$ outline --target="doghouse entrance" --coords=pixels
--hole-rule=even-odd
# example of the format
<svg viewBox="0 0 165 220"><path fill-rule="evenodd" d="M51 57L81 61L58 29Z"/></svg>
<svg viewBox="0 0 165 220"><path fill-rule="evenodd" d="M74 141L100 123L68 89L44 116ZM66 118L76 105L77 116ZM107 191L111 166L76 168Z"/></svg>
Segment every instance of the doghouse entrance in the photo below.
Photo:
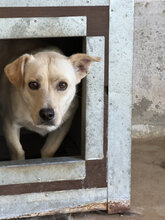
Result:
<svg viewBox="0 0 165 220"><path fill-rule="evenodd" d="M25 39L33 39L38 46L38 39L60 39L65 38L65 40L74 39L70 48L74 47L78 39L84 40L87 54L101 57L101 62L93 64L88 76L83 81L82 90L82 118L80 128L84 128L84 132L81 136L82 148L81 156L54 157L49 159L31 159L23 161L0 161L0 219L28 217L59 213L96 210L107 210L111 213L123 212L127 211L130 203L130 156L131 136L130 132L131 124L131 86L132 58L133 8L133 0L124 1L121 5L120 1L110 0L91 0L63 1L59 0L55 1L27 0L23 1L3 0L0 3L0 44L1 54L3 54L0 64L5 60L3 43L8 39L11 43L7 51L14 52L14 44L19 38L23 43ZM27 140L29 134L24 131L23 135L27 135ZM59 42L59 47L63 49L60 44ZM32 50L36 48L29 48Z"/></svg>
<svg viewBox="0 0 165 220"><path fill-rule="evenodd" d="M5 65L14 59L20 56L25 53L30 53L34 50L48 48L52 48L56 47L60 49L66 56L70 56L76 53L83 53L83 47L84 37L62 37L60 38L41 38L33 39L35 38L27 39L20 39L0 40L0 48L3 55L1 62L1 66L2 72ZM56 151L55 156L81 156L81 110L82 90L82 86L80 83L77 87L77 94L76 94L79 98L79 107L76 113L70 130L57 152ZM37 134L21 128L21 143L25 152L26 159L40 158L40 151L47 137L43 137ZM6 160L10 160L9 153L3 137L3 133L1 130L0 135L0 160L2 161Z"/></svg>
<svg viewBox="0 0 165 220"><path fill-rule="evenodd" d="M41 137L36 134L23 130L21 140L24 146L26 159L33 158L34 159L21 161L6 161L0 163L0 177L3 176L2 180L0 180L0 185L20 184L31 183L76 180L83 180L86 176L86 171L87 161L103 160L104 156L103 144L104 134L103 136L104 125L104 66L105 44L105 36L87 36L87 16L70 17L50 17L12 18L0 19L0 44L1 52L3 52L3 60L1 60L2 68L13 59L12 51L17 58L24 53L27 53L36 49L55 46L60 48L67 57L75 53L85 52L89 55L97 57L101 57L101 62L93 63L89 73L78 88L78 94L80 103L79 108L75 116L72 127L62 144L58 152L55 153L55 157L48 159L36 159L36 158L40 157L40 149L43 145L44 141ZM2 149L7 153L7 148L3 147ZM7 160L10 158L7 157L0 160ZM6 27L5 31L2 30L5 25ZM8 59L6 60L6 51L7 53ZM19 171L19 175L17 175L18 169Z"/></svg>

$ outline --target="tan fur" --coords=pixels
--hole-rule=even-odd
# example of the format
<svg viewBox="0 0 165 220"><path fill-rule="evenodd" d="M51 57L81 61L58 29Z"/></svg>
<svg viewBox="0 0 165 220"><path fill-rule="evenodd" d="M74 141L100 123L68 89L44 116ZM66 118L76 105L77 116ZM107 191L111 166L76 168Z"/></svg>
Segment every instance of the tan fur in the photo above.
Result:
<svg viewBox="0 0 165 220"><path fill-rule="evenodd" d="M29 58L30 60L30 55L26 54L22 56L17 59L12 63L10 64L5 67L5 71L6 75L10 81L14 85L19 88L20 87L23 85L24 72L24 68L25 64L26 63Z"/></svg>
<svg viewBox="0 0 165 220"><path fill-rule="evenodd" d="M85 54L75 54L68 58L61 54L54 51L42 51L32 55L25 54L6 66L4 70L6 72L1 76L0 83L0 97L1 113L3 121L3 128L7 144L10 150L12 159L17 160L25 159L24 152L19 140L20 132L20 128L23 127L36 132L42 135L49 133L47 140L41 151L42 158L48 157L52 157L55 152L58 148L69 129L73 118L74 113L77 107L77 101L75 97L76 90L76 86L86 75L92 62L98 62L100 58L89 56ZM51 125L43 123L39 114L39 113L42 108L51 108L55 111L55 116L51 121ZM37 90L33 90L29 88L29 82L34 81L38 81L41 87ZM65 91L58 91L58 86L60 81L65 82L69 85Z"/></svg>

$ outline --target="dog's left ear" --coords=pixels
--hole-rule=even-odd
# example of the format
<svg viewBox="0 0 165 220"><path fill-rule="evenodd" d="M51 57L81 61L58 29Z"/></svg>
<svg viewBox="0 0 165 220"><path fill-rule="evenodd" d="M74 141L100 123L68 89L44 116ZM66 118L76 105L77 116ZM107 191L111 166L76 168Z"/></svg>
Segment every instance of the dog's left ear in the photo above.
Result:
<svg viewBox="0 0 165 220"><path fill-rule="evenodd" d="M70 57L70 60L76 72L77 82L78 84L81 80L81 79L85 77L89 71L90 67L93 62L98 62L102 59L100 57L96 57L90 56L86 54L75 54Z"/></svg>
<svg viewBox="0 0 165 220"><path fill-rule="evenodd" d="M11 63L7 65L4 69L4 71L6 75L9 80L15 87L19 88L23 86L24 69L26 62L30 59L31 55L27 54L25 54L23 55Z"/></svg>

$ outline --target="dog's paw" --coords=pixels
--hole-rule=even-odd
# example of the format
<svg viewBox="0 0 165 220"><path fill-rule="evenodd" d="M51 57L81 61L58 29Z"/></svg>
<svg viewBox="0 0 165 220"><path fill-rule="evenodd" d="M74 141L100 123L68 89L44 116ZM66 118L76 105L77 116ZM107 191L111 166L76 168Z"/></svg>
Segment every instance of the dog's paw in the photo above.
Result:
<svg viewBox="0 0 165 220"><path fill-rule="evenodd" d="M20 151L22 152L16 152L11 154L11 160L25 160L25 155L24 151Z"/></svg>
<svg viewBox="0 0 165 220"><path fill-rule="evenodd" d="M42 150L41 151L41 157L42 159L49 158L53 157L54 156L54 152L49 152Z"/></svg>

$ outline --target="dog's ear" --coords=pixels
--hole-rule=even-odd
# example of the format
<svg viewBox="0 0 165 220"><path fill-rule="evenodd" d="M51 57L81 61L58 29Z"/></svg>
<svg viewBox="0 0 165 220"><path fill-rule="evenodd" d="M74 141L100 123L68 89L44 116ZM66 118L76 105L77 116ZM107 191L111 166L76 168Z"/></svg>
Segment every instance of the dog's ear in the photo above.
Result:
<svg viewBox="0 0 165 220"><path fill-rule="evenodd" d="M89 71L90 67L93 62L98 62L102 59L100 57L96 57L90 56L86 54L75 54L70 57L70 60L76 72L77 76L77 82L78 84L81 80L81 79L85 77Z"/></svg>
<svg viewBox="0 0 165 220"><path fill-rule="evenodd" d="M31 55L27 54L25 54L23 55L11 63L7 65L4 69L4 71L6 75L9 80L15 87L19 88L23 86L24 70L26 62L30 59Z"/></svg>

